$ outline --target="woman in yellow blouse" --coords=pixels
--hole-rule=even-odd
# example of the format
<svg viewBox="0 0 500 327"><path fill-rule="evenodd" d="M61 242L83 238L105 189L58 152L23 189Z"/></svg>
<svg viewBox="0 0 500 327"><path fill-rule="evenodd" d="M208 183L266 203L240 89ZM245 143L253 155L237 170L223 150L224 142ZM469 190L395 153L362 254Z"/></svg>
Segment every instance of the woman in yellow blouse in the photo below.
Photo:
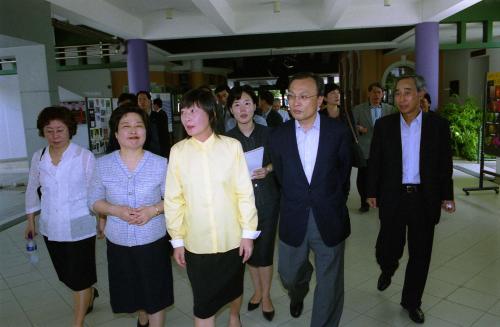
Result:
<svg viewBox="0 0 500 327"><path fill-rule="evenodd" d="M216 103L212 93L204 89L194 89L185 94L181 102L181 121L188 135L186 139L173 146L167 171L165 197L164 201L168 232L171 236L174 249L174 258L181 267L186 267L189 279L193 290L195 326L215 326L215 315L220 308L230 302L229 326L233 327L240 326L239 314L243 289L244 264L252 254L253 240L258 236L257 225L257 217L252 185L241 145L237 140L215 134L215 111Z"/></svg>

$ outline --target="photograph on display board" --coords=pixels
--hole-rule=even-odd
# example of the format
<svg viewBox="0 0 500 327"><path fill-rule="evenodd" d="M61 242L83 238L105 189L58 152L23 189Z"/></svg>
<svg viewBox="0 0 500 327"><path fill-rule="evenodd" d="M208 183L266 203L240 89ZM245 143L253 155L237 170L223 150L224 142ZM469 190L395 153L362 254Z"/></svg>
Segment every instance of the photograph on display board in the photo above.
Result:
<svg viewBox="0 0 500 327"><path fill-rule="evenodd" d="M89 142L91 150L95 154L103 154L109 141L109 121L112 110L112 99L108 98L87 98L86 103L87 103L89 136Z"/></svg>
<svg viewBox="0 0 500 327"><path fill-rule="evenodd" d="M500 72L487 74L487 91L486 110L484 126L484 153L489 155L500 156Z"/></svg>
<svg viewBox="0 0 500 327"><path fill-rule="evenodd" d="M87 122L86 118L85 101L67 101L63 102L60 102L60 106L62 106L70 110L72 113L74 117L77 124L86 124Z"/></svg>

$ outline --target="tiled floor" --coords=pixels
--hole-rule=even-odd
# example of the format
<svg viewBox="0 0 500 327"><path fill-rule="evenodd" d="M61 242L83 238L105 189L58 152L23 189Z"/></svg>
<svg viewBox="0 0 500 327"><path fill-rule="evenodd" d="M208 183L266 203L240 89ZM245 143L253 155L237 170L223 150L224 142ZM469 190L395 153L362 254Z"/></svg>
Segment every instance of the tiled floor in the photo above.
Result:
<svg viewBox="0 0 500 327"><path fill-rule="evenodd" d="M477 185L478 180L455 170L455 189L458 211L453 215L444 214L436 232L431 269L423 300L423 309L426 314L426 326L500 326L500 196L490 192L478 192L466 197L460 188ZM20 224L0 233L0 326L70 326L72 315L72 294L57 280L43 243L39 241L40 262L34 266L30 264L24 250L25 243L21 236L24 225ZM406 254L389 288L382 293L376 290L376 283L379 271L374 258L374 246L378 230L378 221L375 209L364 215L357 214L358 198L354 188L349 203L351 212L352 234L347 241L345 267L345 304L341 325L346 326L409 326L413 325L399 305ZM309 325L312 303L311 293L306 297L304 314L298 319L291 319L288 310L289 301L275 274L272 292L276 315L272 323L266 322L259 311L246 312L246 304L251 294L251 283L247 274L241 320L245 327L270 326L300 327ZM94 311L86 317L86 325L107 327L135 326L136 318L132 315L112 315L109 303L105 249L105 242L98 241L98 286L101 296L96 301ZM185 272L174 265L175 305L168 309L166 325L175 327L192 326L191 310L192 296ZM228 309L221 311L217 318L217 326L226 326Z"/></svg>

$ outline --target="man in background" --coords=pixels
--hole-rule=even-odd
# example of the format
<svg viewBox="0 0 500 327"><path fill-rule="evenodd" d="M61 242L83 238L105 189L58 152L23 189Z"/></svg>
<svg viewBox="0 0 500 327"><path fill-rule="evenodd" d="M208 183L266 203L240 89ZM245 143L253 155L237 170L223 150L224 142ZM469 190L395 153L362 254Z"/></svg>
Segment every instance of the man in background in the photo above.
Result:
<svg viewBox="0 0 500 327"><path fill-rule="evenodd" d="M375 81L368 86L368 101L357 106L352 110L355 127L359 135L359 143L364 159L369 160L370 154L370 147L372 139L375 122L382 117L395 112L394 107L386 103L382 103L384 95L384 91L381 84ZM369 211L369 206L366 201L366 192L368 173L367 167L358 167L356 183L361 203L359 210L362 213Z"/></svg>
<svg viewBox="0 0 500 327"><path fill-rule="evenodd" d="M163 109L163 101L159 98L153 99L153 105L152 110L150 116L150 120L156 125L159 139L160 141L160 152L165 155L162 155L168 159L171 145L171 139L170 134L168 130L168 117L167 113Z"/></svg>
<svg viewBox="0 0 500 327"><path fill-rule="evenodd" d="M227 104L227 99L229 95L230 89L227 84L222 84L217 86L214 92L217 100L216 113L216 129L219 134L224 134L227 129L226 123L232 118L230 111L227 107L226 102Z"/></svg>
<svg viewBox="0 0 500 327"><path fill-rule="evenodd" d="M148 114L149 120L149 124L144 149L163 157L167 157L170 145L168 134L168 123L163 121L163 118L160 118L158 113L153 113L150 93L146 91L139 91L137 94L137 105Z"/></svg>
<svg viewBox="0 0 500 327"><path fill-rule="evenodd" d="M283 120L283 122L290 120L290 117L287 111L283 109L281 109L281 100L279 99L274 99L272 107L272 109L280 114Z"/></svg>
<svg viewBox="0 0 500 327"><path fill-rule="evenodd" d="M283 119L279 113L274 110L272 110L272 106L274 101L274 96L270 91L266 90L260 90L259 93L259 107L261 116L266 119L267 126L272 127L277 127L283 123Z"/></svg>

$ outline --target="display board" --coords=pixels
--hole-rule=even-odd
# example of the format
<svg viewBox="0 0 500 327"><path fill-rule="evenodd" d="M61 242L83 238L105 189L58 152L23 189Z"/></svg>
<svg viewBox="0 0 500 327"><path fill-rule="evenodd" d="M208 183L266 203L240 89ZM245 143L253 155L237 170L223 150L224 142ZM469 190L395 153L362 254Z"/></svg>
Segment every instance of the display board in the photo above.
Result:
<svg viewBox="0 0 500 327"><path fill-rule="evenodd" d="M484 128L484 153L500 157L500 72L487 73L487 96L486 100Z"/></svg>
<svg viewBox="0 0 500 327"><path fill-rule="evenodd" d="M491 72L486 74L486 80L485 101L483 106L482 125L481 133L483 135L480 147L480 162L479 183L479 187L467 187L462 189L466 195L469 195L471 191L477 191L492 190L497 194L499 194L499 186L484 186L484 176L489 175L497 177L500 177L500 175L492 171L485 169L484 160L485 162L485 154L500 156L500 72Z"/></svg>
<svg viewBox="0 0 500 327"><path fill-rule="evenodd" d="M90 150L95 154L101 154L105 153L107 145L109 141L109 121L112 111L112 98L86 98L87 122L89 133L89 142Z"/></svg>

